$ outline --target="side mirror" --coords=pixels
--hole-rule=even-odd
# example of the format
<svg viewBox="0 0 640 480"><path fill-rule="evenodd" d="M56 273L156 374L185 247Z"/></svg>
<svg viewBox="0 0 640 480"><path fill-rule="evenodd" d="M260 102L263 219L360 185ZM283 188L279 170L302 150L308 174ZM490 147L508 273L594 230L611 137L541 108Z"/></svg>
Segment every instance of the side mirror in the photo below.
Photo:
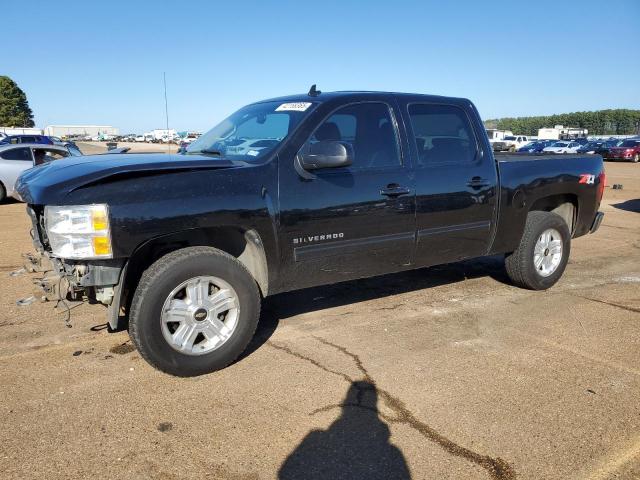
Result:
<svg viewBox="0 0 640 480"><path fill-rule="evenodd" d="M304 170L314 170L326 168L332 168L343 167L351 165L353 161L353 155L350 145L337 141L324 140L311 145L299 153L299 157L301 165Z"/></svg>

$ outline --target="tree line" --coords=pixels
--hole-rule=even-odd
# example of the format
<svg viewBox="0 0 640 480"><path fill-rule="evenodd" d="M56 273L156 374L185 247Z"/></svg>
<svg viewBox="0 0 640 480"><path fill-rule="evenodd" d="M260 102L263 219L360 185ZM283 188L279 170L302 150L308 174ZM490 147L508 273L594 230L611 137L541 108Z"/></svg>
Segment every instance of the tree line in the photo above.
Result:
<svg viewBox="0 0 640 480"><path fill-rule="evenodd" d="M500 130L509 130L516 134L537 135L540 128L551 128L558 124L567 127L587 128L589 135L625 135L640 134L640 110L622 109L607 109L607 110L576 112L546 116L512 117L486 120L484 123L486 128L496 128Z"/></svg>

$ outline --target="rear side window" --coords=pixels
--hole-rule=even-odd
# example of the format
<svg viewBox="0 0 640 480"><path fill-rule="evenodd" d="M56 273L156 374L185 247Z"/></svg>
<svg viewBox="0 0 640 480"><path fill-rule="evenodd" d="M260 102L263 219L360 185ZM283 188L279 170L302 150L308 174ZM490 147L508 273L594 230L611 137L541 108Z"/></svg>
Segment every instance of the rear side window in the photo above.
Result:
<svg viewBox="0 0 640 480"><path fill-rule="evenodd" d="M418 165L423 166L431 164L451 163L462 164L475 162L477 150L475 137L471 125L465 112L458 107L449 105L413 104L409 106L409 114L418 153Z"/></svg>
<svg viewBox="0 0 640 480"><path fill-rule="evenodd" d="M30 137L22 136L21 139L20 143L35 143L39 140L36 139L36 137Z"/></svg>
<svg viewBox="0 0 640 480"><path fill-rule="evenodd" d="M69 156L69 153L65 151L61 151L53 149L48 149L34 148L33 151L34 157L34 161L35 165L40 165L54 160L58 160Z"/></svg>
<svg viewBox="0 0 640 480"><path fill-rule="evenodd" d="M342 107L329 116L314 132L303 148L320 141L338 141L349 145L354 157L353 164L349 169L362 169L399 166L401 162L398 139L391 113L388 105L384 103L368 102Z"/></svg>
<svg viewBox="0 0 640 480"><path fill-rule="evenodd" d="M31 152L29 148L15 148L10 150L9 150L0 154L0 157L5 160L26 161L32 162Z"/></svg>

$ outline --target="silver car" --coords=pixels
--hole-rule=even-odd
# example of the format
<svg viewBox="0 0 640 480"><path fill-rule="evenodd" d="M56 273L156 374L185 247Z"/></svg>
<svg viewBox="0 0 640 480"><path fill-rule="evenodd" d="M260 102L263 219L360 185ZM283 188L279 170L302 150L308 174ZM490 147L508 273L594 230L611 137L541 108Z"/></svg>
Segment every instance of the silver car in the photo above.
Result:
<svg viewBox="0 0 640 480"><path fill-rule="evenodd" d="M13 188L17 179L22 172L35 166L70 156L79 156L83 154L74 146L62 146L39 144L12 144L0 146L0 202L4 201L6 197L12 197L20 200Z"/></svg>

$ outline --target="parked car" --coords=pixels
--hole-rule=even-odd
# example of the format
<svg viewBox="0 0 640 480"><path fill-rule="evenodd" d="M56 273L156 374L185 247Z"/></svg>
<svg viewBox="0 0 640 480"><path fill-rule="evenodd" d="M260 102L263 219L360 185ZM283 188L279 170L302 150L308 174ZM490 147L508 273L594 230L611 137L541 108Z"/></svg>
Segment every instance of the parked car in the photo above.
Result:
<svg viewBox="0 0 640 480"><path fill-rule="evenodd" d="M519 136L506 136L500 141L493 142L493 151L508 151L515 152L519 148L529 143L528 136L517 135Z"/></svg>
<svg viewBox="0 0 640 480"><path fill-rule="evenodd" d="M189 132L185 136L177 138L177 143L181 148L185 148L191 143L196 140L200 137L200 133Z"/></svg>
<svg viewBox="0 0 640 480"><path fill-rule="evenodd" d="M14 189L15 182L22 172L33 167L76 154L76 153L67 147L32 143L30 144L23 143L19 144L10 144L0 146L0 203L7 197L11 197L19 199ZM78 149L77 154L81 155L82 155Z"/></svg>
<svg viewBox="0 0 640 480"><path fill-rule="evenodd" d="M622 141L618 146L610 147L604 157L606 160L627 160L636 163L640 162L640 140L632 139Z"/></svg>
<svg viewBox="0 0 640 480"><path fill-rule="evenodd" d="M579 137L577 138L565 139L565 140L577 143L583 146L590 142L589 141L588 138L584 137Z"/></svg>
<svg viewBox="0 0 640 480"><path fill-rule="evenodd" d="M576 153L578 149L582 146L579 143L567 141L559 141L554 143L550 146L544 148L543 151L544 152L559 154L564 153Z"/></svg>
<svg viewBox="0 0 640 480"><path fill-rule="evenodd" d="M55 136L49 136L54 145L63 146L75 146L75 142L74 142L70 140L63 140L59 137Z"/></svg>
<svg viewBox="0 0 640 480"><path fill-rule="evenodd" d="M38 252L53 263L52 273L40 282L48 299L86 296L108 306L107 316L110 328L118 329L126 313L132 341L147 362L170 375L193 376L224 368L241 354L254 335L259 317L261 297L297 289L496 254L506 254L506 270L515 285L543 290L557 283L567 264L572 239L597 230L604 215L598 211L605 182L602 158L595 155L551 156L494 156L478 112L469 100L423 95L364 92L319 93L313 88L310 93L259 102L244 107L192 143L181 157L160 154L112 155L60 161L23 173L18 183L19 195L27 201Z"/></svg>
<svg viewBox="0 0 640 480"><path fill-rule="evenodd" d="M135 142L140 143L145 142L145 136L143 135L139 135L135 137Z"/></svg>
<svg viewBox="0 0 640 480"><path fill-rule="evenodd" d="M555 140L551 141L547 140L537 141L531 142L519 148L516 152L525 153L539 153L543 151L543 149L551 145L556 142Z"/></svg>
<svg viewBox="0 0 640 480"><path fill-rule="evenodd" d="M604 141L602 145L594 150L594 153L600 155L604 157L609 153L609 149L620 145L623 141L618 139L612 139Z"/></svg>
<svg viewBox="0 0 640 480"><path fill-rule="evenodd" d="M0 140L0 145L14 144L31 143L52 145L53 141L47 136L41 135L10 135Z"/></svg>
<svg viewBox="0 0 640 480"><path fill-rule="evenodd" d="M579 153L594 154L598 152L604 145L604 141L592 141L583 145L579 148L578 148L576 152Z"/></svg>

